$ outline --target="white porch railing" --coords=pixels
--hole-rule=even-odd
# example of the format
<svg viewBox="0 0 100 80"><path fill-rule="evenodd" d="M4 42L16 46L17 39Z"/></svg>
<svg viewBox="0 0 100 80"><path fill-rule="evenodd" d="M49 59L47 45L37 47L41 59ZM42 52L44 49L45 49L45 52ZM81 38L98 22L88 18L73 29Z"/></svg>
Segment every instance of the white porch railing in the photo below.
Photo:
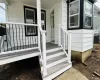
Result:
<svg viewBox="0 0 100 80"><path fill-rule="evenodd" d="M40 50L41 54L41 56L43 64L43 75L46 75L47 74L46 67L46 31L44 30L36 24L29 24L21 23L5 22L0 22L0 52L1 50L0 55L13 53L18 52L24 51L27 50L25 51L32 49L38 48ZM31 26L32 28L31 30L33 31L30 31L30 34L31 36L25 36L25 27L27 27L27 28ZM33 36L32 35L32 33L34 33Z"/></svg>
<svg viewBox="0 0 100 80"><path fill-rule="evenodd" d="M59 40L59 46L61 46L65 52L68 58L68 62L71 63L71 33L69 33L61 27L60 26L60 30L58 31L60 31ZM67 54L66 52L67 50Z"/></svg>
<svg viewBox="0 0 100 80"><path fill-rule="evenodd" d="M36 34L37 30L37 25L35 24L30 24L18 23L4 22L6 23L3 22L1 23L0 24L0 43L1 41L0 46L0 51L2 52L6 52L20 50L30 48L34 48L38 47L38 37L36 36L37 32ZM26 29L25 27L29 28L27 27L33 27L33 29L28 31L27 32L26 30L27 34L32 35L36 35L34 36L26 36L25 32ZM32 34L33 33L35 34Z"/></svg>

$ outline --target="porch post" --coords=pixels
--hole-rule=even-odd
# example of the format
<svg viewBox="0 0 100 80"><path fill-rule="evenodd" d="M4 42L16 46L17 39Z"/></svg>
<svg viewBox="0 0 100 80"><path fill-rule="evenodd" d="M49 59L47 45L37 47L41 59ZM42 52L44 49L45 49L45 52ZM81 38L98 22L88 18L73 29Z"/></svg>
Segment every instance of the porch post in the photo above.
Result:
<svg viewBox="0 0 100 80"><path fill-rule="evenodd" d="M41 48L40 43L40 34L41 22L41 0L36 0L37 2L37 18L38 30L38 44L39 50Z"/></svg>
<svg viewBox="0 0 100 80"><path fill-rule="evenodd" d="M38 45L41 51L41 46L40 39L41 41L40 36L40 32L42 36L42 41L43 39L42 43L42 46L43 50L41 55L43 55L43 76L46 76L47 75L46 62L46 38L45 33L47 33L43 31L41 25L41 0L36 0L37 2L37 16L38 30Z"/></svg>

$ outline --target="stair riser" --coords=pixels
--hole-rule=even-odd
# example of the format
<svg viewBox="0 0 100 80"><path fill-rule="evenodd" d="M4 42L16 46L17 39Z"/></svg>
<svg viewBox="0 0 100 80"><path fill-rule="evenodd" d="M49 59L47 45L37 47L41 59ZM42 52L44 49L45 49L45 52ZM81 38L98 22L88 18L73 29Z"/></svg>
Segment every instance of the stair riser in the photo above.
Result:
<svg viewBox="0 0 100 80"><path fill-rule="evenodd" d="M50 52L59 51L57 50L62 50L62 48L57 48L48 50L47 51L46 53L49 54Z"/></svg>
<svg viewBox="0 0 100 80"><path fill-rule="evenodd" d="M52 63L48 65L47 66L46 68L48 69L49 68L56 65L65 61L67 61L67 58L63 58L65 59L62 59L58 61ZM43 71L43 67L41 67L41 71Z"/></svg>
<svg viewBox="0 0 100 80"><path fill-rule="evenodd" d="M69 64L69 65L62 69L48 76L43 78L43 80L51 80L58 76L64 72L72 67L72 64Z"/></svg>
<svg viewBox="0 0 100 80"><path fill-rule="evenodd" d="M54 62L47 65L47 68L49 68L56 65L65 61L67 61L67 58L65 58Z"/></svg>
<svg viewBox="0 0 100 80"><path fill-rule="evenodd" d="M65 54L66 53L61 52L61 53L54 54L54 55L47 56L47 60L49 60L49 59L57 57Z"/></svg>

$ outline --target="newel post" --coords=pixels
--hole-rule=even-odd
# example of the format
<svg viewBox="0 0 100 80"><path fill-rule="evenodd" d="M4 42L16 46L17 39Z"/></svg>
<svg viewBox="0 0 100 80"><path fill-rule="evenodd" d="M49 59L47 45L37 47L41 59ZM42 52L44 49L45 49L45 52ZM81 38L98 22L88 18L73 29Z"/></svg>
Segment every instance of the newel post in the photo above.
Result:
<svg viewBox="0 0 100 80"><path fill-rule="evenodd" d="M47 60L46 57L46 31L43 31L42 36L42 43L43 53L42 51L43 57L43 76L46 76L47 74L46 61Z"/></svg>
<svg viewBox="0 0 100 80"><path fill-rule="evenodd" d="M71 33L69 33L68 36L68 62L71 63Z"/></svg>

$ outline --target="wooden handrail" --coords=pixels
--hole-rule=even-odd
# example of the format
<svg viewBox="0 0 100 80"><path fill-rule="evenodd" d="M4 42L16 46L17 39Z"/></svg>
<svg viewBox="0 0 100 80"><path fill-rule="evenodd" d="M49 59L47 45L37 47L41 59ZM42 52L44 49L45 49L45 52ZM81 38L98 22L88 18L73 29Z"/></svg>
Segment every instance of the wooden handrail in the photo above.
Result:
<svg viewBox="0 0 100 80"><path fill-rule="evenodd" d="M60 28L67 34L69 33L61 27Z"/></svg>
<svg viewBox="0 0 100 80"><path fill-rule="evenodd" d="M21 23L9 22L0 22L0 24L14 24L21 25L32 26L39 26L36 24L31 24L25 23Z"/></svg>

